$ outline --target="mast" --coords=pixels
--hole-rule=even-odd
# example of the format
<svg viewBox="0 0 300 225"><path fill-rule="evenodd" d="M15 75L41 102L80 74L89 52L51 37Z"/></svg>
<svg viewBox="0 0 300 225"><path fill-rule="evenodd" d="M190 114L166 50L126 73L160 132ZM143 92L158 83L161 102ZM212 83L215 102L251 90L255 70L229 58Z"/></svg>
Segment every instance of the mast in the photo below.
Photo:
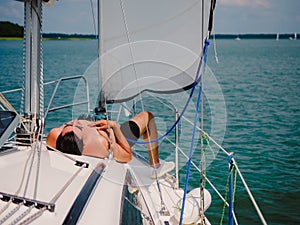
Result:
<svg viewBox="0 0 300 225"><path fill-rule="evenodd" d="M17 136L21 139L28 139L21 141L27 143L29 138L29 142L32 142L32 134L37 133L38 123L38 119L43 118L43 66L42 57L41 42L42 14L42 0L24 0L24 41L23 58L23 75L24 83L23 81L22 108L22 112L27 120L23 122L23 127L17 132Z"/></svg>

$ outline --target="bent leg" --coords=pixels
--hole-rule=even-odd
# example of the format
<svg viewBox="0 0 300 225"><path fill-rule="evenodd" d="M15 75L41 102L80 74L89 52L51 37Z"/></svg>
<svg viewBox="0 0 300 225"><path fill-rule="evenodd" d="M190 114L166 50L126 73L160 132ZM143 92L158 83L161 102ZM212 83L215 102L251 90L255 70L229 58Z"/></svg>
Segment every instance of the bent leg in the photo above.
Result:
<svg viewBox="0 0 300 225"><path fill-rule="evenodd" d="M141 112L134 117L129 121L131 121L135 122L138 126L140 131L140 136L143 136L144 141L147 142L151 142L149 141L154 140L158 138L157 130L153 114L149 112ZM158 168L160 166L158 154L158 144L157 142L153 142L146 145L146 146L148 150L149 160L150 166Z"/></svg>

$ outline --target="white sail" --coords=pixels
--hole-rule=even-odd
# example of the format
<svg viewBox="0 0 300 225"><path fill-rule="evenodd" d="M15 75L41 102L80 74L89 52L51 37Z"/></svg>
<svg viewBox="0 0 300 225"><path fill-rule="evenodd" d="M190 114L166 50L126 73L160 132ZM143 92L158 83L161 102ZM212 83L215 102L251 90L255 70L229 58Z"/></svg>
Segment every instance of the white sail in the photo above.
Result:
<svg viewBox="0 0 300 225"><path fill-rule="evenodd" d="M210 11L212 5L211 0L200 1L190 0L186 1L176 0L129 1L120 1L103 0L100 16L101 22L100 32L101 53L100 62L102 82L102 88L103 98L107 101L120 101L134 97L141 92L146 90L156 92L169 92L181 90L189 87L195 79L203 46L204 39L208 36L208 32Z"/></svg>

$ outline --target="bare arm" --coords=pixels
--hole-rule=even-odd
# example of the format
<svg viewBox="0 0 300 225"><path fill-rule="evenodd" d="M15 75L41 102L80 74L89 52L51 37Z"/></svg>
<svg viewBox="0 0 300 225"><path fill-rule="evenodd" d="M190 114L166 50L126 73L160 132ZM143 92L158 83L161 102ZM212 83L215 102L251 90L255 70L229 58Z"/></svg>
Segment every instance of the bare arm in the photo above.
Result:
<svg viewBox="0 0 300 225"><path fill-rule="evenodd" d="M117 123L113 121L109 121L110 134L111 140L111 149L112 149L115 160L119 161L120 162L127 162L131 160L132 158L131 148ZM108 128L108 121L106 120L99 120L89 125L91 126L95 126L99 130L107 130Z"/></svg>

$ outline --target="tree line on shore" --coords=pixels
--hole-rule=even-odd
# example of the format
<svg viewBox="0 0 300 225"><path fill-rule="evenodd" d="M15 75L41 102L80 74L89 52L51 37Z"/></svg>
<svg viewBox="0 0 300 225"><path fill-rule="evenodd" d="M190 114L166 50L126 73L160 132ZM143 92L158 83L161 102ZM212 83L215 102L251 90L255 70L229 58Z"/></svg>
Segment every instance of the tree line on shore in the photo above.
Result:
<svg viewBox="0 0 300 225"><path fill-rule="evenodd" d="M19 38L23 38L23 34L24 30L23 26L6 21L0 21L0 37L10 37L15 38L15 37ZM278 34L273 34L269 33L271 34L215 34L211 35L211 38L222 39L237 39L235 38L242 39L274 39L276 38ZM53 33L43 33L43 38L52 39L70 39L74 38L81 39L95 39L98 37L94 34L73 34ZM288 39L295 36L292 34L284 33L286 34L280 34L280 39Z"/></svg>
<svg viewBox="0 0 300 225"><path fill-rule="evenodd" d="M23 26L6 21L0 21L0 37L2 37L23 38L23 34L24 30ZM96 35L92 34L72 34L54 33L43 33L43 38L54 39L61 39L76 38L81 39L79 38L95 39L96 37Z"/></svg>

